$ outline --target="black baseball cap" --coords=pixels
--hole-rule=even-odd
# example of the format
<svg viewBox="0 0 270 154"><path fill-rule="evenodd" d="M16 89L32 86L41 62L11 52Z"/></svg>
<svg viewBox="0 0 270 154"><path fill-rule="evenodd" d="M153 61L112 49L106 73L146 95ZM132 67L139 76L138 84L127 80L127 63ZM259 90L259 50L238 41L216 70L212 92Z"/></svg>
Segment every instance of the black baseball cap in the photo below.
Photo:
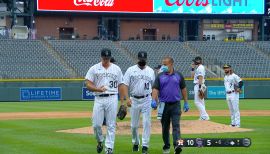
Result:
<svg viewBox="0 0 270 154"><path fill-rule="evenodd" d="M202 58L198 56L196 57L191 61L195 62L202 61Z"/></svg>
<svg viewBox="0 0 270 154"><path fill-rule="evenodd" d="M141 59L146 60L147 58L147 52L143 51L140 51L138 54L138 59L141 60Z"/></svg>
<svg viewBox="0 0 270 154"><path fill-rule="evenodd" d="M107 58L111 58L111 50L106 48L104 49L102 49L101 52L101 57Z"/></svg>

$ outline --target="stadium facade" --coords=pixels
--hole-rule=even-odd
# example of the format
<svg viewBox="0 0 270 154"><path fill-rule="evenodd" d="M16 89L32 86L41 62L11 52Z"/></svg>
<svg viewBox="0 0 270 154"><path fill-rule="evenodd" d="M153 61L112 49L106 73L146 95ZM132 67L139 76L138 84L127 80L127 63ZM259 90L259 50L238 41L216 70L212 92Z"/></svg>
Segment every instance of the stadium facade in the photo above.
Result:
<svg viewBox="0 0 270 154"><path fill-rule="evenodd" d="M11 11L11 18L2 14L0 27L9 29L14 24L27 25L32 31L36 38L67 39L98 39L121 40L178 40L182 41L203 40L236 40L240 41L245 40L251 41L264 40L269 40L270 27L269 12L269 0L260 0L256 1L250 0L177 0L140 0L135 2L130 0L120 2L112 0L99 1L93 0L88 1L76 0L57 1L49 0L38 0L34 1L24 0L18 1L14 0L6 1L6 10L4 2L0 6L2 11Z"/></svg>

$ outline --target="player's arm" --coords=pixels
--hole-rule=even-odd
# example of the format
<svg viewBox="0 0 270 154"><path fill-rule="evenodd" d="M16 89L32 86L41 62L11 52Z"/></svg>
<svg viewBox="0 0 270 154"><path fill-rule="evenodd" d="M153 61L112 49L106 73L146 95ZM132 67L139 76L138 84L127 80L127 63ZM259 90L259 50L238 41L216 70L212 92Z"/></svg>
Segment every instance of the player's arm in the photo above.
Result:
<svg viewBox="0 0 270 154"><path fill-rule="evenodd" d="M235 79L238 84L238 88L236 90L237 92L241 92L242 90L242 88L244 84L241 78L237 75L235 75Z"/></svg>
<svg viewBox="0 0 270 154"><path fill-rule="evenodd" d="M130 107L131 107L132 102L131 102L128 92L128 86L123 83L122 85L121 83L122 95L121 105L124 105L124 99L126 99L126 105Z"/></svg>
<svg viewBox="0 0 270 154"><path fill-rule="evenodd" d="M119 93L120 97L120 101L121 105L124 105L124 101L126 96L125 95L125 90L124 92L125 88L124 90L125 86L123 83L119 85L118 88Z"/></svg>
<svg viewBox="0 0 270 154"><path fill-rule="evenodd" d="M95 92L102 92L106 91L106 89L103 85L103 87L96 87L94 83L93 84L94 78L95 69L94 66L90 68L87 73L85 77L85 84L88 90Z"/></svg>
<svg viewBox="0 0 270 154"><path fill-rule="evenodd" d="M126 99L126 105L129 107L131 107L132 101L131 101L129 96L128 89L130 82L130 69L128 69L124 75L123 78L122 91L123 95L123 99Z"/></svg>
<svg viewBox="0 0 270 154"><path fill-rule="evenodd" d="M102 92L106 91L106 88L104 87L99 87L101 88L96 87L92 81L88 80L87 81L86 79L85 84L88 90L95 92Z"/></svg>
<svg viewBox="0 0 270 154"><path fill-rule="evenodd" d="M199 85L199 89L201 89L201 85L203 84L203 76L198 76Z"/></svg>
<svg viewBox="0 0 270 154"><path fill-rule="evenodd" d="M158 99L160 87L160 79L159 81L160 74L162 74L161 72L155 79L152 89L152 99L156 101L157 103L158 101Z"/></svg>

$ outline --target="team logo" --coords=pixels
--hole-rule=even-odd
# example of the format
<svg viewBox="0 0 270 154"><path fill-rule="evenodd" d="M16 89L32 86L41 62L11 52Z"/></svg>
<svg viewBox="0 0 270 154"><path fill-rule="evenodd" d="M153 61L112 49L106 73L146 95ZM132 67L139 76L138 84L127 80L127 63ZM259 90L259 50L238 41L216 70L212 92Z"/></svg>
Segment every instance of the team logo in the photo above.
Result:
<svg viewBox="0 0 270 154"><path fill-rule="evenodd" d="M114 0L74 0L74 5L77 6L85 6L83 5L88 6L99 6L112 7L114 4Z"/></svg>

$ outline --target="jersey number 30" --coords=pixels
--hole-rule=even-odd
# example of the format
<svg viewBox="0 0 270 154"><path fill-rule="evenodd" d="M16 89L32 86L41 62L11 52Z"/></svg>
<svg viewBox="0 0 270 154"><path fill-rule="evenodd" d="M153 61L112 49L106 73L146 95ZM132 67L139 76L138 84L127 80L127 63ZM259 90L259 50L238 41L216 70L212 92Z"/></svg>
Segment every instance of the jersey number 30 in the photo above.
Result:
<svg viewBox="0 0 270 154"><path fill-rule="evenodd" d="M117 88L118 84L118 82L116 81L110 81L109 84L110 82L110 86L108 87L113 88Z"/></svg>

